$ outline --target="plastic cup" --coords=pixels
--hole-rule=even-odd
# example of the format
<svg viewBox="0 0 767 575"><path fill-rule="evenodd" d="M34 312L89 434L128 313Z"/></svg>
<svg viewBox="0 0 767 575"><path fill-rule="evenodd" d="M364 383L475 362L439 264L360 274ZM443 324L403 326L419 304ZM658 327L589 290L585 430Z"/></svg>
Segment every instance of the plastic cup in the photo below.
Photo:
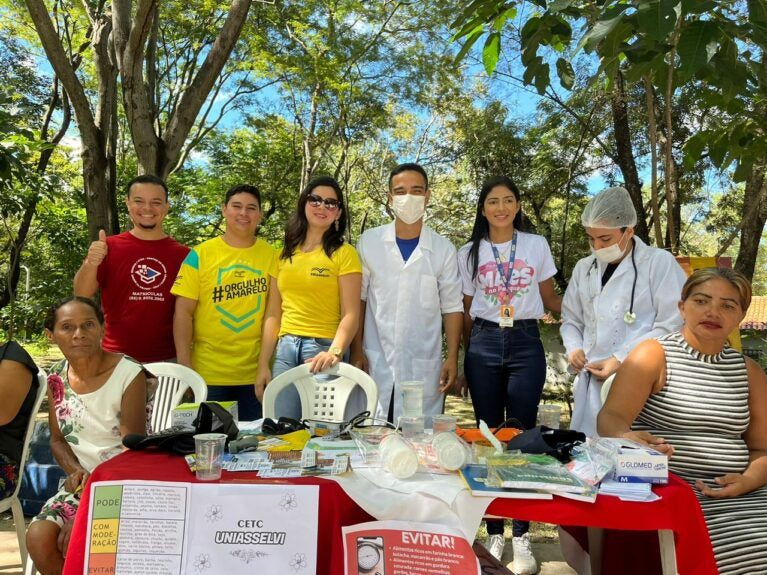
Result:
<svg viewBox="0 0 767 575"><path fill-rule="evenodd" d="M203 433L194 436L196 457L195 462L197 479L203 481L209 481L221 479L222 464L226 435L222 433Z"/></svg>
<svg viewBox="0 0 767 575"><path fill-rule="evenodd" d="M464 442L453 432L448 431L441 432L434 436L432 443L433 449L436 453L438 463L442 468L450 471L454 471L460 469L470 462L472 455L468 445Z"/></svg>
<svg viewBox="0 0 767 575"><path fill-rule="evenodd" d="M538 421L540 425L543 425L553 429L560 429L561 411L560 405L543 404L538 405Z"/></svg>
<svg viewBox="0 0 767 575"><path fill-rule="evenodd" d="M415 474L418 468L418 457L413 447L397 433L390 433L382 439L379 449L384 467L399 479L405 479L410 477Z"/></svg>
<svg viewBox="0 0 767 575"><path fill-rule="evenodd" d="M419 416L423 415L423 393L424 381L404 381L399 384L401 390L404 416Z"/></svg>
<svg viewBox="0 0 767 575"><path fill-rule="evenodd" d="M457 425L457 418L452 415L442 414L432 415L432 426L433 434L435 435L442 432L455 432Z"/></svg>
<svg viewBox="0 0 767 575"><path fill-rule="evenodd" d="M423 434L424 430L424 416L404 416L404 415L399 418L399 426L403 437L410 439Z"/></svg>

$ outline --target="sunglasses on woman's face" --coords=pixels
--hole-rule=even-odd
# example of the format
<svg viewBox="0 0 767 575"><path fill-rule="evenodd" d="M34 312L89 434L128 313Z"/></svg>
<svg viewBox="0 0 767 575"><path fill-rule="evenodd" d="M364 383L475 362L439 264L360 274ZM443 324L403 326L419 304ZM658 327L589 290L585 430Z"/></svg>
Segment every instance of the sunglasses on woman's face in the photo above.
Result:
<svg viewBox="0 0 767 575"><path fill-rule="evenodd" d="M330 198L323 198L317 195L313 194L309 194L307 197L308 204L309 202L312 207L320 207L322 204L329 211L334 211L338 209L341 203L338 200Z"/></svg>

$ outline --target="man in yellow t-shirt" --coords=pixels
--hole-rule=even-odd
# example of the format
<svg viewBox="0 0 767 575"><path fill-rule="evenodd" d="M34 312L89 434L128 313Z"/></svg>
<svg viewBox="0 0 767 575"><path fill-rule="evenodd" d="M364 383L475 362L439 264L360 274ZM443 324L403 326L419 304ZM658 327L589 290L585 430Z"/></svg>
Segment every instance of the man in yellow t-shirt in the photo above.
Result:
<svg viewBox="0 0 767 575"><path fill-rule="evenodd" d="M237 401L240 420L247 421L261 418L261 407L254 392L261 342L261 328L271 279L277 276L277 252L272 246L254 235L262 217L260 194L256 187L238 184L227 192L222 209L227 231L221 236L204 242L191 250L182 265L171 292L177 296L173 330L178 362L196 370L208 383L208 400Z"/></svg>

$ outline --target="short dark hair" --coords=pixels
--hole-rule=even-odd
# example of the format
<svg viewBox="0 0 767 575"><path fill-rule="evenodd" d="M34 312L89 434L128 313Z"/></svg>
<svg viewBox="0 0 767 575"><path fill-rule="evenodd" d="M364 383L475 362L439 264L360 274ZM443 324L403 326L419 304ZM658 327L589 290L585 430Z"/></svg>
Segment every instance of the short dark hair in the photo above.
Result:
<svg viewBox="0 0 767 575"><path fill-rule="evenodd" d="M256 186L245 184L238 184L228 189L225 195L224 201L224 205L227 205L230 199L235 195L241 193L247 193L255 197L258 203L259 209L261 205L261 199L260 192Z"/></svg>
<svg viewBox="0 0 767 575"><path fill-rule="evenodd" d="M397 175L403 172L410 171L414 171L422 175L424 179L427 190L428 188L428 177L426 172L424 168L420 165L416 163L403 163L398 165L390 172L388 181L389 191L391 191L391 183L393 178Z"/></svg>
<svg viewBox="0 0 767 575"><path fill-rule="evenodd" d="M78 302L86 305L92 308L100 324L103 326L104 322L104 316L102 311L98 304L92 299L80 296L69 296L60 300L48 309L44 322L44 327L52 332L55 326L57 313L60 308L72 302Z"/></svg>
<svg viewBox="0 0 767 575"><path fill-rule="evenodd" d="M140 175L130 180L126 186L126 196L130 197L131 188L135 184L152 184L157 185L163 188L166 202L168 201L169 195L167 186L163 179L154 175L144 174L145 175Z"/></svg>

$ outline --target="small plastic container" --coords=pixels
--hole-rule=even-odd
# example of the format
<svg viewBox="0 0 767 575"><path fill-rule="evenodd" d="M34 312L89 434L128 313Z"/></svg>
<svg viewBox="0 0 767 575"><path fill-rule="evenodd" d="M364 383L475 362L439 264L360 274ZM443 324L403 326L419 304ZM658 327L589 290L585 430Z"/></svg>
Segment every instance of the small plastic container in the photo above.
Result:
<svg viewBox="0 0 767 575"><path fill-rule="evenodd" d="M423 416L423 395L424 381L404 381L400 383L400 388L402 396L403 416Z"/></svg>
<svg viewBox="0 0 767 575"><path fill-rule="evenodd" d="M399 427L403 437L407 439L412 439L423 435L424 431L424 416L400 416L399 421Z"/></svg>
<svg viewBox="0 0 767 575"><path fill-rule="evenodd" d="M454 433L450 431L447 431L436 434L432 441L432 448L436 453L438 464L444 469L450 471L455 471L462 468L471 461L472 455L469 446Z"/></svg>
<svg viewBox="0 0 767 575"><path fill-rule="evenodd" d="M379 447L383 466L395 476L399 479L405 479L410 477L416 473L419 463L417 453L411 444L397 433L391 433L383 438Z"/></svg>
<svg viewBox="0 0 767 575"><path fill-rule="evenodd" d="M210 481L220 479L222 474L222 461L225 445L226 435L222 433L206 433L194 435L196 459L195 457L196 475L197 479L203 481Z"/></svg>
<svg viewBox="0 0 767 575"><path fill-rule="evenodd" d="M455 432L457 425L457 420L456 416L445 414L432 415L432 429L435 436L439 433L444 432Z"/></svg>

